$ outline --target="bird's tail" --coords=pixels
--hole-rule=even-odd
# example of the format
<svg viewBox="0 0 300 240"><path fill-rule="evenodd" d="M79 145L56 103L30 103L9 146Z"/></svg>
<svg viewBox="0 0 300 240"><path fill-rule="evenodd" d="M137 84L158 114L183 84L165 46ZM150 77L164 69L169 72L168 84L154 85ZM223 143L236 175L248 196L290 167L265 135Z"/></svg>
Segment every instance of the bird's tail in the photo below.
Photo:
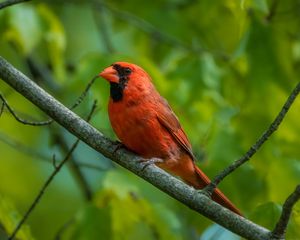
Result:
<svg viewBox="0 0 300 240"><path fill-rule="evenodd" d="M218 188L216 188L212 195L212 199L221 205L236 213L237 214L242 216L242 214L238 208L221 192ZM210 179L195 165L195 171L197 175L196 181L189 183L197 189L201 189L203 188L210 183Z"/></svg>
<svg viewBox="0 0 300 240"><path fill-rule="evenodd" d="M168 166L168 164L158 164L158 166L173 174L178 176L188 184L192 186L197 189L202 189L206 186L211 182L209 178L197 167L191 158L189 154L184 154L177 163L178 164L174 165ZM216 188L213 193L212 195L212 199L221 205L236 213L237 214L242 216L242 215L238 208L234 206L228 198L217 188Z"/></svg>

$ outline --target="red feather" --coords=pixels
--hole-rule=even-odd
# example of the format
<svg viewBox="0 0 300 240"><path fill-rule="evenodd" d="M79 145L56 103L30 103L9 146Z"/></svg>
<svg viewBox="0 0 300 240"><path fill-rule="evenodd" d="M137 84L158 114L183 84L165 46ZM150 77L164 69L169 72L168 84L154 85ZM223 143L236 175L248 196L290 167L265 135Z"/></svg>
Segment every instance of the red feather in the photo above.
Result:
<svg viewBox="0 0 300 240"><path fill-rule="evenodd" d="M108 110L111 124L116 134L126 147L145 158L160 158L164 162L156 164L167 171L180 177L188 184L199 190L211 182L208 177L195 165L195 158L193 154L191 145L176 116L165 99L161 97L153 85L149 76L143 69L133 64L122 62L117 62L110 67L106 68L100 75L109 81L111 86L111 96L109 101ZM214 200L236 213L241 215L240 211L231 203L219 189L216 189L212 196Z"/></svg>
<svg viewBox="0 0 300 240"><path fill-rule="evenodd" d="M168 131L180 145L190 156L193 160L195 160L195 156L193 154L191 145L183 129L182 128L178 119L165 99L161 98L160 104L164 105L158 108L157 116L158 120L162 126L166 128Z"/></svg>

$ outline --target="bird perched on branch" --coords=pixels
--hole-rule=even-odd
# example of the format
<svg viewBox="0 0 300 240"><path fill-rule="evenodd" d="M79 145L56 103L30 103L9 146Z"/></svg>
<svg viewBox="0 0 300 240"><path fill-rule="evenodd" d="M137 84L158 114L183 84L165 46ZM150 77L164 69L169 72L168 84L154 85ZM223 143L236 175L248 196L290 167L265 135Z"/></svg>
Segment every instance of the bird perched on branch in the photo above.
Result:
<svg viewBox="0 0 300 240"><path fill-rule="evenodd" d="M108 81L110 85L110 97L108 107L109 118L113 129L120 140L130 150L154 163L161 168L172 174L179 176L183 181L197 189L201 189L211 182L209 179L196 165L191 145L178 119L167 102L158 92L155 88L149 75L140 67L134 64L123 62L116 62L102 71L99 75ZM219 189L215 189L212 199L241 216L240 212Z"/></svg>

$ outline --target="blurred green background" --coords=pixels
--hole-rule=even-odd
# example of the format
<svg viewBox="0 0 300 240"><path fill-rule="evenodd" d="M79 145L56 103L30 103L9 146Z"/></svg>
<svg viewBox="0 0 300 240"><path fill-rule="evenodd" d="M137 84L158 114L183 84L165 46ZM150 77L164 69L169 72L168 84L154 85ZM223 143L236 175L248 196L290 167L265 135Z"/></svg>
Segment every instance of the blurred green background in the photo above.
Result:
<svg viewBox="0 0 300 240"><path fill-rule="evenodd" d="M0 11L0 54L67 106L71 106L93 76L115 61L128 61L136 63L148 71L161 94L167 99L179 118L193 146L200 167L211 177L244 153L271 123L299 78L300 67L300 0L235 0L202 1L190 0L142 1L134 0L90 1L70 0L66 1L34 1L13 6ZM67 164L55 178L38 205L18 235L19 239L73 239L77 240L112 239L148 240L173 239L229 240L239 238L181 204L129 172L121 168L81 143L71 160L79 162L79 174L72 164ZM5 110L0 119L0 239L12 231L21 216L28 208L44 182L53 170L52 155L56 155L57 161L61 160L75 138L56 124L44 127L33 127L20 124ZM279 129L250 161L223 181L220 187L248 218L272 230L280 213L282 203L300 181L300 123L300 98L294 104ZM98 79L85 100L75 111L83 117L87 116L94 99L98 99L98 111L90 122L108 137L115 139L108 120L107 109L109 86L104 80ZM44 120L48 117L0 80L0 91L19 115L26 119ZM300 203L294 210L287 234L287 239L300 239Z"/></svg>

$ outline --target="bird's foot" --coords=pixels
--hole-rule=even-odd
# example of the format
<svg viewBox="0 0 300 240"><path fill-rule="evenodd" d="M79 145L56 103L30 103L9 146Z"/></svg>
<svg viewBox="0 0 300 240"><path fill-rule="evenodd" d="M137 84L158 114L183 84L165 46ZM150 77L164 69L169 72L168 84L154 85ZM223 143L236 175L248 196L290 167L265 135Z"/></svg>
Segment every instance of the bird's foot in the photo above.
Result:
<svg viewBox="0 0 300 240"><path fill-rule="evenodd" d="M142 164L143 164L143 166L142 171L143 171L150 165L158 163L163 163L163 160L159 158L150 158L152 159L147 159L139 160L139 163Z"/></svg>
<svg viewBox="0 0 300 240"><path fill-rule="evenodd" d="M114 145L116 146L114 150L113 149L113 154L115 154L119 149L120 151L120 149L125 147L120 141L116 140L115 142L114 140Z"/></svg>
<svg viewBox="0 0 300 240"><path fill-rule="evenodd" d="M209 198L213 197L212 196L212 192L207 190L208 189L204 188L196 191L199 192L197 193L203 194Z"/></svg>

